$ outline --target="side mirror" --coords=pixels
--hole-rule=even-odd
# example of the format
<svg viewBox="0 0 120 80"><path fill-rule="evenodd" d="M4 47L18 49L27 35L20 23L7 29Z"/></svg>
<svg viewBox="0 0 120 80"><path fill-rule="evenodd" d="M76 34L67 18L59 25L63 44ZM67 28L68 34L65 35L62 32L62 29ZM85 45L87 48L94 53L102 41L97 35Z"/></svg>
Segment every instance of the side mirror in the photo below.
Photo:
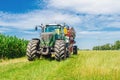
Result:
<svg viewBox="0 0 120 80"><path fill-rule="evenodd" d="M36 31L40 28L41 31L42 29L41 33L42 32L44 31L44 27L39 25L36 25L35 30Z"/></svg>
<svg viewBox="0 0 120 80"><path fill-rule="evenodd" d="M35 30L36 32L38 29L38 27L42 27L40 25L36 25Z"/></svg>
<svg viewBox="0 0 120 80"><path fill-rule="evenodd" d="M43 32L44 28L44 27L41 23L41 27L40 25L36 25L35 30L36 32L38 29L39 26L42 30Z"/></svg>

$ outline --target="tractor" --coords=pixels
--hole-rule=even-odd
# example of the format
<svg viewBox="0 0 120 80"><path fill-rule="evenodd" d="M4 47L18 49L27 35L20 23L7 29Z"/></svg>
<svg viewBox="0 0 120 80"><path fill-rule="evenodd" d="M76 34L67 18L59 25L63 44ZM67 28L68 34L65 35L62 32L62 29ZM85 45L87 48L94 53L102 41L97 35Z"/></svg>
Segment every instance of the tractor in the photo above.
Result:
<svg viewBox="0 0 120 80"><path fill-rule="evenodd" d="M32 61L36 59L37 58L39 58L45 56L52 58L52 57L58 61L64 60L65 59L69 57L71 53L73 54L77 54L77 46L75 46L77 45L73 46L75 43L75 39L74 41L76 34L75 36L75 31L73 27L71 28L68 26L60 24L50 24L42 25L42 23L40 27L39 25L40 28L41 27L40 39L36 38L34 38L28 43L27 48L26 54L28 58L29 61ZM35 30L38 30L38 25L36 28L35 26Z"/></svg>

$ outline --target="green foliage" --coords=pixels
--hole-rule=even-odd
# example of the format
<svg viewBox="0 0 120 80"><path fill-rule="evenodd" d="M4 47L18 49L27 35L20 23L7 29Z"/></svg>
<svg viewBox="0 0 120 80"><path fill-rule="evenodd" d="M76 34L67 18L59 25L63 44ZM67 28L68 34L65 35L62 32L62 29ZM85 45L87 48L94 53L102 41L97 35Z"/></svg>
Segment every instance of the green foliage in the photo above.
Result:
<svg viewBox="0 0 120 80"><path fill-rule="evenodd" d="M1 62L0 65L0 80L120 80L120 55L119 51L78 51L79 53L77 56L73 55L68 59L60 62L54 61L56 60L51 61L43 59L37 60L32 62L28 62L26 58L13 59L13 60Z"/></svg>
<svg viewBox="0 0 120 80"><path fill-rule="evenodd" d="M18 38L14 36L15 37L10 36L6 36L2 34L0 34L0 59L7 58L15 58L24 56L26 52L26 48L28 41L27 41L23 39L18 39Z"/></svg>
<svg viewBox="0 0 120 80"><path fill-rule="evenodd" d="M93 50L120 50L120 41L119 40L117 41L112 45L113 44L106 44L101 46L97 46L93 47Z"/></svg>

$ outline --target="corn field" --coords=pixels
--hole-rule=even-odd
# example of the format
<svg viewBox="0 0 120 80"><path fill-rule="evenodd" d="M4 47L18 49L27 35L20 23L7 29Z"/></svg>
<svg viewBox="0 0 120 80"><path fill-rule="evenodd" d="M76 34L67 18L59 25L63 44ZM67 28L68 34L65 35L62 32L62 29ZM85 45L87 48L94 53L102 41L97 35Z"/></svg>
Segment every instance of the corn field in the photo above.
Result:
<svg viewBox="0 0 120 80"><path fill-rule="evenodd" d="M12 58L16 58L20 57L25 56L26 50L26 48L28 41L23 39L20 39L14 36L15 37L10 36L6 36L2 34L0 34L0 59L2 59L9 58L7 59Z"/></svg>

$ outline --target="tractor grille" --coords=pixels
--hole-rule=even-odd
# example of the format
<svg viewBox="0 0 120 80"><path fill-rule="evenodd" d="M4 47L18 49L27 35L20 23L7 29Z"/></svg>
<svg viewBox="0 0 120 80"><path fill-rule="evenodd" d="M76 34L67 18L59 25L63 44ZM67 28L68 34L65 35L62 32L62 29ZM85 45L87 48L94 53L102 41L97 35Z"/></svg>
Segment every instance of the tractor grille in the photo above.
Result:
<svg viewBox="0 0 120 80"><path fill-rule="evenodd" d="M53 35L54 34L50 32L48 33L42 33L41 35L41 39L45 41L49 41L52 37Z"/></svg>

